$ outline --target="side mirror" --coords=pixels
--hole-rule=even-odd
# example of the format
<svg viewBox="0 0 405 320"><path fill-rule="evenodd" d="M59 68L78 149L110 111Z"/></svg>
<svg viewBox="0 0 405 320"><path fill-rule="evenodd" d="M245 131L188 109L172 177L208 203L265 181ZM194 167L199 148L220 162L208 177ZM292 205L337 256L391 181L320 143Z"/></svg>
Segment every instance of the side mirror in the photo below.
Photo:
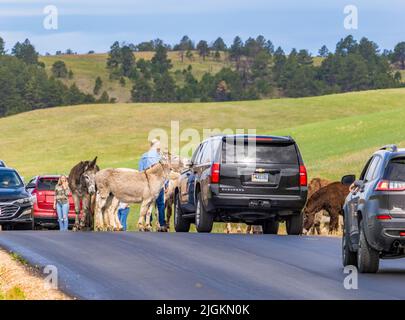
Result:
<svg viewBox="0 0 405 320"><path fill-rule="evenodd" d="M356 180L356 176L354 175L346 175L342 177L341 182L341 183L345 185L349 185L349 186L353 184Z"/></svg>
<svg viewBox="0 0 405 320"><path fill-rule="evenodd" d="M26 189L34 189L36 185L34 184L36 183L28 183L30 184L26 185Z"/></svg>
<svg viewBox="0 0 405 320"><path fill-rule="evenodd" d="M184 167L186 168L190 168L192 166L192 162L188 159L184 161Z"/></svg>

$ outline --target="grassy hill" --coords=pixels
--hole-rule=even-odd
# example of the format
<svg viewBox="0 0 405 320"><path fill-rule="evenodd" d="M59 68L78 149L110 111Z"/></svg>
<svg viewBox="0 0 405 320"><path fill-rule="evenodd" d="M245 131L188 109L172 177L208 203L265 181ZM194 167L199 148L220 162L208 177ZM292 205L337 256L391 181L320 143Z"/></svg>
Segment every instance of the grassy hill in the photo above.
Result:
<svg viewBox="0 0 405 320"><path fill-rule="evenodd" d="M53 173L68 173L71 167L79 161L99 156L100 167L136 167L140 156L148 148L147 139L149 131L155 128L169 129L171 120L180 120L180 131L190 127L196 129L201 133L203 128L256 129L258 134L280 134L293 136L299 144L311 178L320 176L331 179L339 179L343 175L349 173L359 173L366 160L375 149L385 144L394 143L405 146L405 127L402 122L405 117L405 89L390 89L298 99L281 99L222 103L168 104L125 104L76 106L40 110L0 119L1 136L0 145L0 158L19 170L27 179L36 174Z"/></svg>
<svg viewBox="0 0 405 320"><path fill-rule="evenodd" d="M76 83L80 89L88 93L92 93L97 76L100 76L103 82L103 87L101 91L105 90L109 93L110 97L115 97L118 102L130 102L130 91L132 85L128 78L124 87L120 85L119 81L109 79L109 74L106 65L108 54L85 54L83 55L70 55L48 56L42 56L39 60L44 63L49 74L53 63L59 60L64 61L68 69L72 70L74 74L74 78L70 80L62 80L68 84ZM186 58L182 62L178 52L168 52L169 59L171 59L173 66L172 72L174 73L178 70L183 70L192 64L193 70L193 74L199 80L205 72L217 73L222 67L230 65L226 60L223 53L220 61L216 61L210 56L204 61L199 57L197 52L193 53L194 57L192 61ZM135 57L137 60L143 58L149 61L153 56L155 52L136 52Z"/></svg>

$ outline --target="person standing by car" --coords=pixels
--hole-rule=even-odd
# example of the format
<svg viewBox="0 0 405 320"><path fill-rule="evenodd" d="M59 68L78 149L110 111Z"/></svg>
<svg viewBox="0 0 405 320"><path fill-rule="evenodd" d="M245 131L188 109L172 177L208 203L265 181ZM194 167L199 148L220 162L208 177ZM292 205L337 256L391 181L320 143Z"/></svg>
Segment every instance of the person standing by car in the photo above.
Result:
<svg viewBox="0 0 405 320"><path fill-rule="evenodd" d="M121 224L123 228L123 231L127 231L127 218L130 211L130 209L129 204L122 202L121 201L119 206L118 213L118 217Z"/></svg>
<svg viewBox="0 0 405 320"><path fill-rule="evenodd" d="M149 168L160 161L161 157L160 152L160 141L154 138L150 143L150 147L149 151L143 154L141 159L139 163L139 171L143 171ZM165 217L164 191L164 188L162 188L156 200L156 204L158 211L159 218L159 222L160 228L159 226L158 232L167 232Z"/></svg>
<svg viewBox="0 0 405 320"><path fill-rule="evenodd" d="M68 224L69 202L69 198L70 190L68 185L68 181L66 176L62 175L59 179L55 189L54 205L54 209L56 209L58 217L60 231L68 231Z"/></svg>

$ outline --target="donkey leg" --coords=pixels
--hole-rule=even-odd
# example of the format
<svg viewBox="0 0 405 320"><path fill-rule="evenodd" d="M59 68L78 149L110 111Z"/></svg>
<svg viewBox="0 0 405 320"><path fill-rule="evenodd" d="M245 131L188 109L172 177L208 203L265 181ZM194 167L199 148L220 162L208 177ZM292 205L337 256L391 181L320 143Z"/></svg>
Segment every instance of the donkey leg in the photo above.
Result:
<svg viewBox="0 0 405 320"><path fill-rule="evenodd" d="M85 230L91 227L90 226L88 223L88 217L91 213L90 212L91 200L91 196L88 194L87 194L83 197L82 202L82 206L83 214L80 220L80 229L84 229Z"/></svg>
<svg viewBox="0 0 405 320"><path fill-rule="evenodd" d="M141 203L139 219L138 220L138 230L142 232L143 230L144 232L144 225L145 219L147 212L148 207L146 207L146 203L145 200Z"/></svg>
<svg viewBox="0 0 405 320"><path fill-rule="evenodd" d="M103 211L107 201L107 198L103 198L100 193L97 193L96 200L95 212L94 217L94 231L102 231L104 230Z"/></svg>
<svg viewBox="0 0 405 320"><path fill-rule="evenodd" d="M80 197L75 193L73 193L72 196L74 202L75 210L75 214L76 214L75 218L75 222L72 230L75 231L76 231L79 229L79 225L80 207Z"/></svg>
<svg viewBox="0 0 405 320"><path fill-rule="evenodd" d="M114 197L111 204L110 217L110 221L112 224L113 231L118 231L122 230L122 226L118 218L118 209L120 201L116 198Z"/></svg>
<svg viewBox="0 0 405 320"><path fill-rule="evenodd" d="M152 203L150 203L148 209L146 211L145 227L144 231L152 231L153 229L151 223L151 217L154 211L154 207ZM157 218L156 217L157 228L159 228L159 223Z"/></svg>

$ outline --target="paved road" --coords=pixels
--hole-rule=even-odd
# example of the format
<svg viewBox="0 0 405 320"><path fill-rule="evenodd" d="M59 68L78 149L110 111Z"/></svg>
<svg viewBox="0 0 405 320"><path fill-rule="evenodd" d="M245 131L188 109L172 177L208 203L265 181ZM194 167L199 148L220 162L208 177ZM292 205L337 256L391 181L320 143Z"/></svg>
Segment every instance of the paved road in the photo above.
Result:
<svg viewBox="0 0 405 320"><path fill-rule="evenodd" d="M0 246L19 253L30 262L39 266L54 265L58 267L60 288L74 297L85 299L405 299L405 260L382 260L381 271L375 275L360 275L358 282L359 290L345 290L343 286L344 273L340 263L340 240L335 238L253 235L130 233L86 233L30 232L0 232Z"/></svg>

